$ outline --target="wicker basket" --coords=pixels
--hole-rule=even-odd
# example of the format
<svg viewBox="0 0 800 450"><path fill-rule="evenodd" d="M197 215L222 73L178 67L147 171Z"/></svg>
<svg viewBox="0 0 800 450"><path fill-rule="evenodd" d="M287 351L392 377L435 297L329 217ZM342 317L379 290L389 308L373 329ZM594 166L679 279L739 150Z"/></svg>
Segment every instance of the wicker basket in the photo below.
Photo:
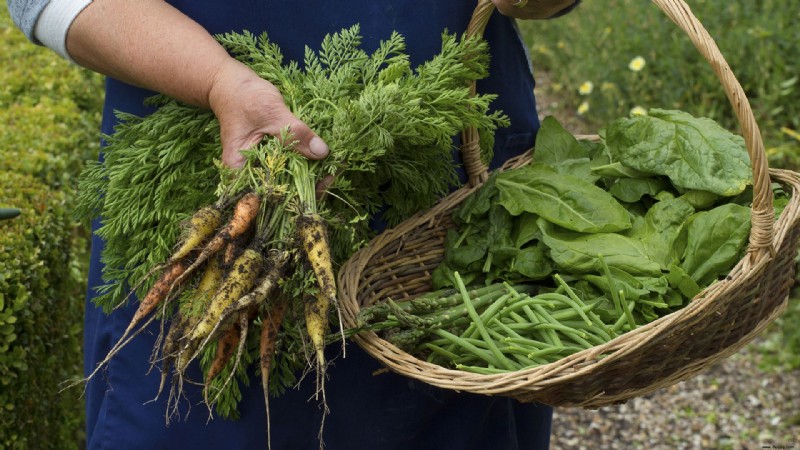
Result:
<svg viewBox="0 0 800 450"><path fill-rule="evenodd" d="M748 252L727 277L704 290L685 308L625 334L605 344L585 350L550 364L500 375L482 375L449 369L415 358L370 332L362 333L352 338L373 357L395 372L443 388L482 394L507 396L526 402L538 402L555 406L577 406L592 408L623 402L689 378L734 353L756 336L786 309L789 290L794 280L798 235L800 175L793 172L768 169L762 140L744 92L713 41L682 0L653 0L691 39L700 53L711 63L736 112L751 160L754 180L754 196ZM430 290L430 275L443 258L445 233L452 225L449 214L488 177L488 171L477 156L474 130L467 130L464 137L462 151L470 185L449 195L432 208L381 234L344 264L339 274L340 301L345 328L355 326L360 308L390 297L396 300L415 297ZM771 182L781 182L792 195L789 204L776 222L773 215ZM480 0L468 32L481 33L493 9L490 0ZM520 166L531 160L529 152L505 164L504 169Z"/></svg>

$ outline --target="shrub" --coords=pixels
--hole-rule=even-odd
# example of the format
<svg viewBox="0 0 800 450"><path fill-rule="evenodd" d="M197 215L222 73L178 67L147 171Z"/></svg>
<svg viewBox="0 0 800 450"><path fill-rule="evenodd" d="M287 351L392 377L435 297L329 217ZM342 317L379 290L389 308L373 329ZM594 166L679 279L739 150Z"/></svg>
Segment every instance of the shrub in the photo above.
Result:
<svg viewBox="0 0 800 450"><path fill-rule="evenodd" d="M85 257L85 243L73 230L65 194L50 188L32 176L8 172L0 179L0 197L4 206L18 207L23 213L15 219L0 221L0 303L0 448L64 448L77 447L82 429L82 401L75 392L59 393L59 383L80 375L82 370L80 347L84 272L78 261Z"/></svg>
<svg viewBox="0 0 800 450"><path fill-rule="evenodd" d="M47 49L31 45L11 22L5 8L0 8L0 121L0 143L0 207L16 207L22 210L21 217L0 222L0 449L49 448L57 449L80 448L83 432L83 402L78 389L59 394L60 383L82 375L81 343L88 243L86 229L69 218L76 192L77 178L85 160L96 157L99 146L99 124L102 101L102 78L64 62Z"/></svg>

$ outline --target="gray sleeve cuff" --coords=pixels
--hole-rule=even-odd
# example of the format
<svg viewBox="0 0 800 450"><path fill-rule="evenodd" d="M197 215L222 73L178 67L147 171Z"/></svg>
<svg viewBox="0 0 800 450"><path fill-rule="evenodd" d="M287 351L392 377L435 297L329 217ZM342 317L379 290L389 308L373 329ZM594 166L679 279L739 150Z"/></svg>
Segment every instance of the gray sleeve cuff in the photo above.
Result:
<svg viewBox="0 0 800 450"><path fill-rule="evenodd" d="M91 0L51 0L41 12L35 24L33 35L36 41L50 48L70 62L75 63L67 52L66 45L66 39L67 33L75 18L83 9L91 3Z"/></svg>
<svg viewBox="0 0 800 450"><path fill-rule="evenodd" d="M33 34L35 24L41 12L48 4L48 0L7 0L7 4L10 15L13 21L29 40L37 44L41 44L35 38Z"/></svg>

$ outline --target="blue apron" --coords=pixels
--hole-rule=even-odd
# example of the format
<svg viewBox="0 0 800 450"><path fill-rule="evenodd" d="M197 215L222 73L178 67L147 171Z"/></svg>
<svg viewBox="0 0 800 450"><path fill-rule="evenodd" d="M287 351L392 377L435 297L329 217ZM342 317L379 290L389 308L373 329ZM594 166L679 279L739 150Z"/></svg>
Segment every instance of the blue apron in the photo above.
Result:
<svg viewBox="0 0 800 450"><path fill-rule="evenodd" d="M346 358L341 358L339 345L330 349L329 358L336 358L329 370L326 391L330 412L325 418L323 441L329 450L452 449L547 449L549 444L552 411L549 407L525 404L504 398L460 393L440 389L391 373L374 374L381 366L354 344L348 344ZM88 449L266 449L266 414L259 379L242 388L241 416L240 420L210 419L198 386L187 386L188 400L181 401L181 413L189 415L165 424L166 394L153 403L160 377L157 369L147 375L149 358L158 332L156 323L150 333L142 333L112 359L107 368L90 383L86 392ZM427 2L404 0L305 0L302 5L288 2L240 0L224 1L183 0L170 2L213 33L248 30L258 34L264 31L280 46L287 60L302 62L305 45L316 48L326 34L360 23L366 51L371 51L395 29L407 39L407 49L416 65L440 51L442 30L464 31L476 2L461 0L442 0ZM491 77L478 83L479 91L499 94L496 106L511 117L512 126L497 133L493 167L531 147L539 126L533 94L534 83L524 48L512 21L495 12L485 32L492 49ZM314 398L314 377L307 377L298 387L270 400L272 449L315 450L319 448L318 432L323 414ZM105 316L92 302L95 287L101 284L103 242L95 236L93 240L85 324L85 370L89 373L106 354L124 330L137 304ZM102 132L110 135L116 122L114 110L140 115L151 112L141 101L154 94L108 78ZM192 379L202 379L196 366Z"/></svg>

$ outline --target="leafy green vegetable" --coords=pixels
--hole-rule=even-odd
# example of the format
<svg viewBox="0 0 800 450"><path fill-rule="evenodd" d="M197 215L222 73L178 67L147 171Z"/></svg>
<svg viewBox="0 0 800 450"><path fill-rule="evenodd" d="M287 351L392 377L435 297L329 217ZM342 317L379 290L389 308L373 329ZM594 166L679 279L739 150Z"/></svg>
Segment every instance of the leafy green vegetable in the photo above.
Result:
<svg viewBox="0 0 800 450"><path fill-rule="evenodd" d="M567 229L582 232L611 232L624 230L630 227L630 218L624 208L605 191L591 183L570 175L561 174L542 164L532 164L513 171L502 173L498 176L496 184L500 194L499 202L513 215L518 215L524 212L534 213Z"/></svg>
<svg viewBox="0 0 800 450"><path fill-rule="evenodd" d="M734 204L727 204L705 212L701 212L691 217L687 226L687 242L681 267L700 285L707 285L718 277L730 271L732 267L742 256L749 234L751 225L749 208Z"/></svg>
<svg viewBox="0 0 800 450"><path fill-rule="evenodd" d="M540 226L544 234L542 241L549 249L550 255L560 270L572 273L583 273L598 272L601 266L599 257L603 257L609 266L623 269L627 272L636 275L660 276L661 271L660 264L650 259L646 246L641 241L616 233L581 233L558 228L540 218Z"/></svg>
<svg viewBox="0 0 800 450"><path fill-rule="evenodd" d="M606 129L606 143L613 159L630 168L650 174L661 174L669 176L675 186L687 189L705 190L726 196L736 195L744 190L751 180L749 158L742 138L727 131L710 119L696 118L684 112L671 110L651 109L647 115L617 120Z"/></svg>

